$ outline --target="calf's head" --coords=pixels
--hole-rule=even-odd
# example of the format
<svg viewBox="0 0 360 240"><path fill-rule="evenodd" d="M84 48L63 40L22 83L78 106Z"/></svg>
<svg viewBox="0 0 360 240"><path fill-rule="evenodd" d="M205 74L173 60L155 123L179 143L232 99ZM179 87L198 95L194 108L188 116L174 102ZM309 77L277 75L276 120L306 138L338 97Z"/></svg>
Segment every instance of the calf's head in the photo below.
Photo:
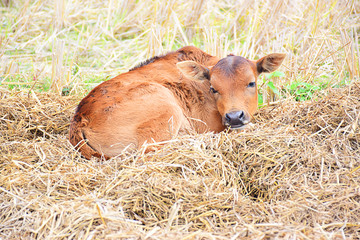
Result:
<svg viewBox="0 0 360 240"><path fill-rule="evenodd" d="M182 72L185 77L195 80L206 80L210 81L210 91L214 96L218 110L222 117L223 125L227 126L233 129L243 129L250 121L258 106L257 77L262 73L267 73L275 71L281 64L286 54L274 53L266 56L256 61L249 60L239 56L230 55L222 59L214 66L210 68L193 61L185 61L177 63L178 69Z"/></svg>

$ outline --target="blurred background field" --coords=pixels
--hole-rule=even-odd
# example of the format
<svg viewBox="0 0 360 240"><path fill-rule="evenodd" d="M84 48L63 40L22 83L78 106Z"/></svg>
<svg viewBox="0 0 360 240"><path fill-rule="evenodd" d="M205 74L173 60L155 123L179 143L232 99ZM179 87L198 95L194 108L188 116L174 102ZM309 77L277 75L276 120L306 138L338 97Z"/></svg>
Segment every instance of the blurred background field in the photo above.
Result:
<svg viewBox="0 0 360 240"><path fill-rule="evenodd" d="M355 239L360 237L360 84L359 80L360 66L360 0L267 0L263 1L219 0L168 1L152 0L136 1L126 0L90 1L66 0L45 1L29 0L0 0L0 239L273 239ZM175 50L186 45L194 45L209 53L223 57L231 53L255 60L271 52L283 52L288 54L281 68L273 74L264 75L259 79L261 108L255 118L253 128L240 132L183 136L170 142L158 151L144 154L145 147L135 154L126 153L108 161L84 160L67 141L69 122L80 99L97 84L124 72L150 57Z"/></svg>
<svg viewBox="0 0 360 240"><path fill-rule="evenodd" d="M109 79L127 70L150 57L172 51L186 45L194 45L209 53L223 57L231 53L252 59L256 59L272 52L283 52L288 54L281 70L267 78L263 77L264 84L261 90L266 102L272 101L289 94L304 95L304 100L316 90L343 85L359 76L359 21L360 1L351 0L271 1L214 1L210 0L180 1L176 0L164 1L155 0L151 1L112 0L106 1L35 1L1 0L0 64L1 86L20 89L28 88L65 94L81 93L92 88L99 82Z"/></svg>

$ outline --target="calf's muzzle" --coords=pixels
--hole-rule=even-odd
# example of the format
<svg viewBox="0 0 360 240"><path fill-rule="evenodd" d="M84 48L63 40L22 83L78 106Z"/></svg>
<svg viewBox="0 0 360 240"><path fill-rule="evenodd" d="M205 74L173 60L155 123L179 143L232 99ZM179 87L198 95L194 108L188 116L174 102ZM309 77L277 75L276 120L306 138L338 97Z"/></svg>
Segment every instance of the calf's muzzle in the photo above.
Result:
<svg viewBox="0 0 360 240"><path fill-rule="evenodd" d="M230 127L234 129L242 127L250 122L244 111L231 111L233 112L226 113L225 116L225 125Z"/></svg>

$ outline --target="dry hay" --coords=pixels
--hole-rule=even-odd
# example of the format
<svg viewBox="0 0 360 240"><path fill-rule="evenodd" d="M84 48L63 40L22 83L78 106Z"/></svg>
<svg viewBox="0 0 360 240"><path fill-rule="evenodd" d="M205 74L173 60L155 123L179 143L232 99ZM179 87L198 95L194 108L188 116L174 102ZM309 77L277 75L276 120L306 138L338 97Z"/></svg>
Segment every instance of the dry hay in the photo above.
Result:
<svg viewBox="0 0 360 240"><path fill-rule="evenodd" d="M0 169L0 239L62 239L117 239L121 238L138 239L166 239L170 238L199 239L229 239L298 238L302 239L327 238L360 238L360 136L359 129L360 107L360 89L357 84L341 89L332 89L321 99L300 103L288 100L262 108L256 116L256 122L251 129L241 132L184 136L171 142L157 152L127 154L105 161L94 159L88 161L80 157L67 141L69 120L79 99L72 97L59 97L46 93L32 94L0 90L0 146L1 150Z"/></svg>

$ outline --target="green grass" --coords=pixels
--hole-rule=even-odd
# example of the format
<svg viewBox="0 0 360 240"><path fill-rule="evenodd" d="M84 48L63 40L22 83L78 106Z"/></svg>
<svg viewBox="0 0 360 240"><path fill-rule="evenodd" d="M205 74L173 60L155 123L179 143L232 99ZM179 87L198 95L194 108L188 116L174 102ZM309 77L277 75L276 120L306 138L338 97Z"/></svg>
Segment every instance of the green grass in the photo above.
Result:
<svg viewBox="0 0 360 240"><path fill-rule="evenodd" d="M40 80L42 81L34 81L29 77L25 77L24 79L24 76L17 74L19 75L13 75L6 79L0 79L0 82L4 81L4 83L0 83L0 86L8 89L9 90L20 91L31 90L39 92L44 92L49 91L51 83L51 79L49 77L45 77Z"/></svg>
<svg viewBox="0 0 360 240"><path fill-rule="evenodd" d="M346 76L343 80L332 83L333 76L323 75L313 80L311 83L307 82L300 78L296 81L290 82L285 82L285 84L278 87L276 82L280 81L277 79L286 79L286 74L281 71L277 71L265 75L260 82L263 86L267 87L267 91L271 91L278 99L292 98L296 101L305 101L310 100L314 98L319 98L323 97L327 90L331 88L341 88L351 83L351 80L349 76ZM260 89L258 101L259 107L266 105L264 102L264 92Z"/></svg>

